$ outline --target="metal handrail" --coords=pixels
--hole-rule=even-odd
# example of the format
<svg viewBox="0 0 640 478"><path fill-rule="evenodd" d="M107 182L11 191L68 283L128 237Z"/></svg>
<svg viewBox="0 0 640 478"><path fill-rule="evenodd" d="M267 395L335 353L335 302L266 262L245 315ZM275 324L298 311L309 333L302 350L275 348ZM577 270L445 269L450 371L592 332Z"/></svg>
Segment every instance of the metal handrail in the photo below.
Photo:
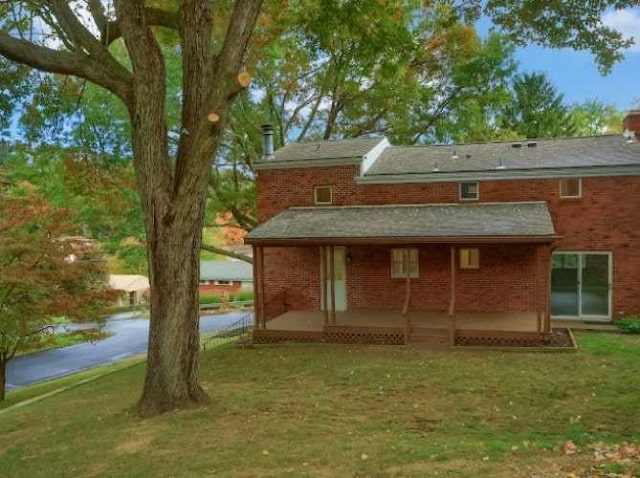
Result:
<svg viewBox="0 0 640 478"><path fill-rule="evenodd" d="M206 352L207 346L212 347L219 345L228 341L233 338L240 338L248 334L253 328L253 318L251 313L244 313L239 320L222 329L217 330L211 335L201 340L201 349Z"/></svg>

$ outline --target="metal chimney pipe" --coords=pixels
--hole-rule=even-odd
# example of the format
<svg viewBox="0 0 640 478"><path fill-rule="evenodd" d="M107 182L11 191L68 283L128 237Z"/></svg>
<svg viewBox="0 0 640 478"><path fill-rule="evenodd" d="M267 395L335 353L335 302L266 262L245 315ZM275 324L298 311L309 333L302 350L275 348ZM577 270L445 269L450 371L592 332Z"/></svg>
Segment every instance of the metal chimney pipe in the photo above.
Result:
<svg viewBox="0 0 640 478"><path fill-rule="evenodd" d="M262 138L262 147L263 153L262 160L269 160L274 158L274 127L270 124L265 124L261 126Z"/></svg>

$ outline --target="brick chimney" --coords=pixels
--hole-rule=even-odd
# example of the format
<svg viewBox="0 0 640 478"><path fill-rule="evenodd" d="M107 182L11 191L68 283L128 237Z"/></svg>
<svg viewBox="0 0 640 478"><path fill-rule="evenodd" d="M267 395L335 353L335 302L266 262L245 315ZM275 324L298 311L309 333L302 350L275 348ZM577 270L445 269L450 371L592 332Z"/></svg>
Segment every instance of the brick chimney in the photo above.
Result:
<svg viewBox="0 0 640 478"><path fill-rule="evenodd" d="M632 110L624 117L623 122L623 129L631 131L635 133L636 139L640 140L640 110Z"/></svg>

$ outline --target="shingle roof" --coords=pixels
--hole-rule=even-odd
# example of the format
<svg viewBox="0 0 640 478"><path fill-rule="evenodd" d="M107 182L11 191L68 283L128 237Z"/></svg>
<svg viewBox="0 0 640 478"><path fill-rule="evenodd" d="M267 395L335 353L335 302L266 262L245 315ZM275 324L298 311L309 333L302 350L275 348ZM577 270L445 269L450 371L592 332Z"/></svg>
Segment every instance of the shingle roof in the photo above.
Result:
<svg viewBox="0 0 640 478"><path fill-rule="evenodd" d="M521 203L445 204L415 205L326 207L304 208L291 208L279 214L250 232L246 238L248 243L284 240L338 239L371 238L466 238L521 237L526 236L551 238L555 234L553 224L545 202L541 202Z"/></svg>
<svg viewBox="0 0 640 478"><path fill-rule="evenodd" d="M128 292L145 291L149 289L149 280L146 276L140 275L109 275L109 286L113 289Z"/></svg>
<svg viewBox="0 0 640 478"><path fill-rule="evenodd" d="M253 270L252 265L244 261L236 261L200 261L200 280L250 281L251 281L253 276Z"/></svg>
<svg viewBox="0 0 640 478"><path fill-rule="evenodd" d="M575 138L543 139L518 142L501 142L437 146L415 146L409 147L395 146L387 147L367 171L365 176L400 174L419 174L445 172L483 171L500 169L511 170L525 170L545 168L561 168L630 165L640 165L640 142L627 143L621 135L599 136ZM519 144L520 148L514 148L512 144ZM454 150L457 158L453 158Z"/></svg>
<svg viewBox="0 0 640 478"><path fill-rule="evenodd" d="M275 153L274 159L260 162L266 163L276 161L287 161L304 160L329 159L360 158L372 149L385 138L380 137L375 138L359 138L343 140L336 140L312 142L304 142L290 143L279 149Z"/></svg>

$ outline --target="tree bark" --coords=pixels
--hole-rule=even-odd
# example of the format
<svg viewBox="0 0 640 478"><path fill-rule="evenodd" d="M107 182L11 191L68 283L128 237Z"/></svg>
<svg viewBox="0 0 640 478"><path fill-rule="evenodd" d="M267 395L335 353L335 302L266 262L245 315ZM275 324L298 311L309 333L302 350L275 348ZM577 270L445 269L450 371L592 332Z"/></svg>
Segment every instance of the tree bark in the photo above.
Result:
<svg viewBox="0 0 640 478"><path fill-rule="evenodd" d="M6 367L7 361L5 358L3 353L0 353L0 402L4 401L5 399L6 376Z"/></svg>

